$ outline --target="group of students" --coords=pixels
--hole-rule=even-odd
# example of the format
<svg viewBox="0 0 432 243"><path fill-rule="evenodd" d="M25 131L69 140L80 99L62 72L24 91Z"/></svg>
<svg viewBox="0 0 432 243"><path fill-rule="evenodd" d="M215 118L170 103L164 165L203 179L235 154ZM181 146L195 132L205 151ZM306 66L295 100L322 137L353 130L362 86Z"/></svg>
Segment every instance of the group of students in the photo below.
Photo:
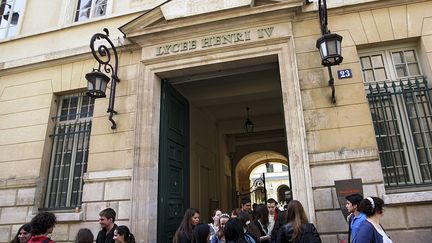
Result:
<svg viewBox="0 0 432 243"><path fill-rule="evenodd" d="M9 243L55 243L50 237L57 221L55 215L50 212L42 212L33 217L30 223L26 223L19 228L16 235ZM106 208L99 213L99 223L102 229L99 232L96 239L96 243L136 243L134 235L130 231L128 227L124 225L118 226L114 224L116 213L112 208ZM74 242L77 243L93 243L95 239L91 230L87 228L80 228L76 234Z"/></svg>
<svg viewBox="0 0 432 243"><path fill-rule="evenodd" d="M284 211L279 211L277 207L277 202L273 199L267 200L267 205L259 205L251 211L251 204L249 199L243 198L241 204L241 208L233 210L231 216L218 210L213 210L212 217L213 222L209 224L200 224L200 215L198 210L191 208L187 209L182 221L173 238L173 243L259 243L321 243L320 235L314 225L308 221L305 211L302 205L299 201L295 200L290 201L286 206ZM346 197L346 208L350 214L347 218L349 227L348 238L348 243L392 243L392 241L381 226L380 221L384 213L384 202L381 198L375 197L368 197L364 198L359 194L353 194Z"/></svg>
<svg viewBox="0 0 432 243"><path fill-rule="evenodd" d="M258 205L252 213L250 199L244 198L241 203L241 208L233 210L231 216L216 209L212 215L213 222L209 224L200 224L200 214L198 210L193 208L187 209L180 225L173 238L174 243L270 243L282 243L286 242L295 243L321 243L320 236L314 225L309 223L302 204L296 200L291 200L284 211L278 211L277 202L273 199L267 200L267 205ZM370 197L364 198L359 194L353 194L346 197L346 208L350 214L347 219L349 226L348 243L393 243L381 226L380 221L384 213L384 201L377 197ZM30 222L21 226L11 243L54 243L49 236L52 232L56 223L56 216L49 212L42 212L35 216ZM109 207L99 212L99 223L101 227L96 239L96 243L136 243L135 238L126 225L117 226L114 222L116 215L115 211ZM75 243L94 243L94 237L90 229L84 228L79 230L75 238Z"/></svg>
<svg viewBox="0 0 432 243"><path fill-rule="evenodd" d="M266 205L258 205L253 212L250 210L251 204L249 198L242 199L241 208L233 210L231 215L223 213L219 210L215 210L212 214L213 223L207 224L199 224L199 210L191 208L187 209L182 221L173 238L173 243L220 243L224 242L229 243L256 243L260 242L265 243L275 242L279 243L288 242L303 242L320 243L321 239L314 225L308 222L303 206L299 201L295 200L290 201L285 212L277 209L277 202L273 199L269 199Z"/></svg>

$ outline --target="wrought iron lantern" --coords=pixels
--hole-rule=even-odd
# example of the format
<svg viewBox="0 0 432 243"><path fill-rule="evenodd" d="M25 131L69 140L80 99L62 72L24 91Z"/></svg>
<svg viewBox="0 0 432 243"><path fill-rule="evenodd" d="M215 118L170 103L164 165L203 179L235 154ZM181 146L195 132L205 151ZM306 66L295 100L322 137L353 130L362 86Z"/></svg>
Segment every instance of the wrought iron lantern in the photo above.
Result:
<svg viewBox="0 0 432 243"><path fill-rule="evenodd" d="M250 108L246 106L247 116L246 120L244 124L244 128L246 133L252 133L254 129L254 123L250 120L249 116L249 112Z"/></svg>
<svg viewBox="0 0 432 243"><path fill-rule="evenodd" d="M342 62L343 58L341 55L341 46L342 36L332 33L328 33L330 34L325 34L320 38L317 41L317 47L320 51L320 53L322 61L322 65L325 66L331 66L340 64Z"/></svg>
<svg viewBox="0 0 432 243"><path fill-rule="evenodd" d="M93 98L102 98L106 97L106 89L108 84L110 80L110 78L99 70L95 69L90 73L87 73L85 77L88 81L88 86L86 94L89 96Z"/></svg>
<svg viewBox="0 0 432 243"><path fill-rule="evenodd" d="M331 66L335 65L339 65L343 60L341 53L341 48L342 36L331 32L328 28L327 15L327 7L326 0L318 0L319 13L319 17L322 36L317 41L316 46L320 51L322 61L322 65L328 68L329 75L329 79L328 83L332 90L332 103L336 103L335 93L334 80L332 73Z"/></svg>
<svg viewBox="0 0 432 243"><path fill-rule="evenodd" d="M116 84L120 81L118 77L118 56L117 51L113 43L109 38L109 34L108 29L104 28L103 31L106 33L97 33L93 35L90 41L90 46L93 55L96 60L99 64L97 69L93 69L93 71L84 75L88 82L87 90L86 94L93 98L101 98L106 97L106 89L111 79L104 73L111 73L111 78L112 80L110 90L109 103L107 111L109 114L109 119L112 124L111 128L116 130L116 124L112 117L117 113L114 109L115 94L116 88ZM114 60L114 65L111 65L111 54L110 50L106 45L102 44L99 45L96 52L95 46L95 42L99 40L103 41L107 41L113 53ZM103 70L104 72L100 71Z"/></svg>

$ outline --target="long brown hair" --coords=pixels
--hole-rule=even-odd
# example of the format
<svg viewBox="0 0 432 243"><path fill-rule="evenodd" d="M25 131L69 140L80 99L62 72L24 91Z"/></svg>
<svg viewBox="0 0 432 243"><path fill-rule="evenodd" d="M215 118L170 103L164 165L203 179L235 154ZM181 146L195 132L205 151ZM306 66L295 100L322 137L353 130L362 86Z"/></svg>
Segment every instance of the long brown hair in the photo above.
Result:
<svg viewBox="0 0 432 243"><path fill-rule="evenodd" d="M192 208L188 208L186 211L179 227L175 233L173 239L173 243L177 243L180 242L180 237L185 234L190 241L192 238L193 225L192 224L192 218L195 214L195 213L199 214L199 211L196 209Z"/></svg>
<svg viewBox="0 0 432 243"><path fill-rule="evenodd" d="M298 240L300 238L301 234L301 226L309 222L308 221L306 214L302 205L299 201L295 200L291 200L293 201L289 202L286 217L286 223L291 223L293 228L292 241L294 242Z"/></svg>
<svg viewBox="0 0 432 243"><path fill-rule="evenodd" d="M266 227L267 227L269 223L269 218L268 220L269 213L266 205L259 205L256 207L255 214L255 220L260 220L262 224Z"/></svg>

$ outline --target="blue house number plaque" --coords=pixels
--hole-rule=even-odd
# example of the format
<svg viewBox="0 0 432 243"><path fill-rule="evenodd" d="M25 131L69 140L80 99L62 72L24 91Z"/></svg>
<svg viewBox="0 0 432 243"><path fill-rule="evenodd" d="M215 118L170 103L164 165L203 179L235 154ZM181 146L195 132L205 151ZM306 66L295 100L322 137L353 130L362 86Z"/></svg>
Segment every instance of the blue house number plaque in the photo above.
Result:
<svg viewBox="0 0 432 243"><path fill-rule="evenodd" d="M341 79L352 78L352 73L351 69L342 69L344 70L339 70L337 71L338 75L338 78Z"/></svg>

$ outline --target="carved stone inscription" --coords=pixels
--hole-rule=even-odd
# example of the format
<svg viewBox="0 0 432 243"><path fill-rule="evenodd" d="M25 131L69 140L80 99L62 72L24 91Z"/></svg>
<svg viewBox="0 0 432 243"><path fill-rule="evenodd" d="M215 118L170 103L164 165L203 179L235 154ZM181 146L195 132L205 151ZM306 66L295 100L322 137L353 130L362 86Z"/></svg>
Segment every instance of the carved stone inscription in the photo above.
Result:
<svg viewBox="0 0 432 243"><path fill-rule="evenodd" d="M160 56L199 49L205 49L211 47L226 45L251 41L251 40L256 39L270 38L273 33L274 27L269 27L265 28L260 28L253 31L251 30L242 31L206 37L195 40L191 40L175 43L171 43L161 46L156 47L156 56Z"/></svg>

